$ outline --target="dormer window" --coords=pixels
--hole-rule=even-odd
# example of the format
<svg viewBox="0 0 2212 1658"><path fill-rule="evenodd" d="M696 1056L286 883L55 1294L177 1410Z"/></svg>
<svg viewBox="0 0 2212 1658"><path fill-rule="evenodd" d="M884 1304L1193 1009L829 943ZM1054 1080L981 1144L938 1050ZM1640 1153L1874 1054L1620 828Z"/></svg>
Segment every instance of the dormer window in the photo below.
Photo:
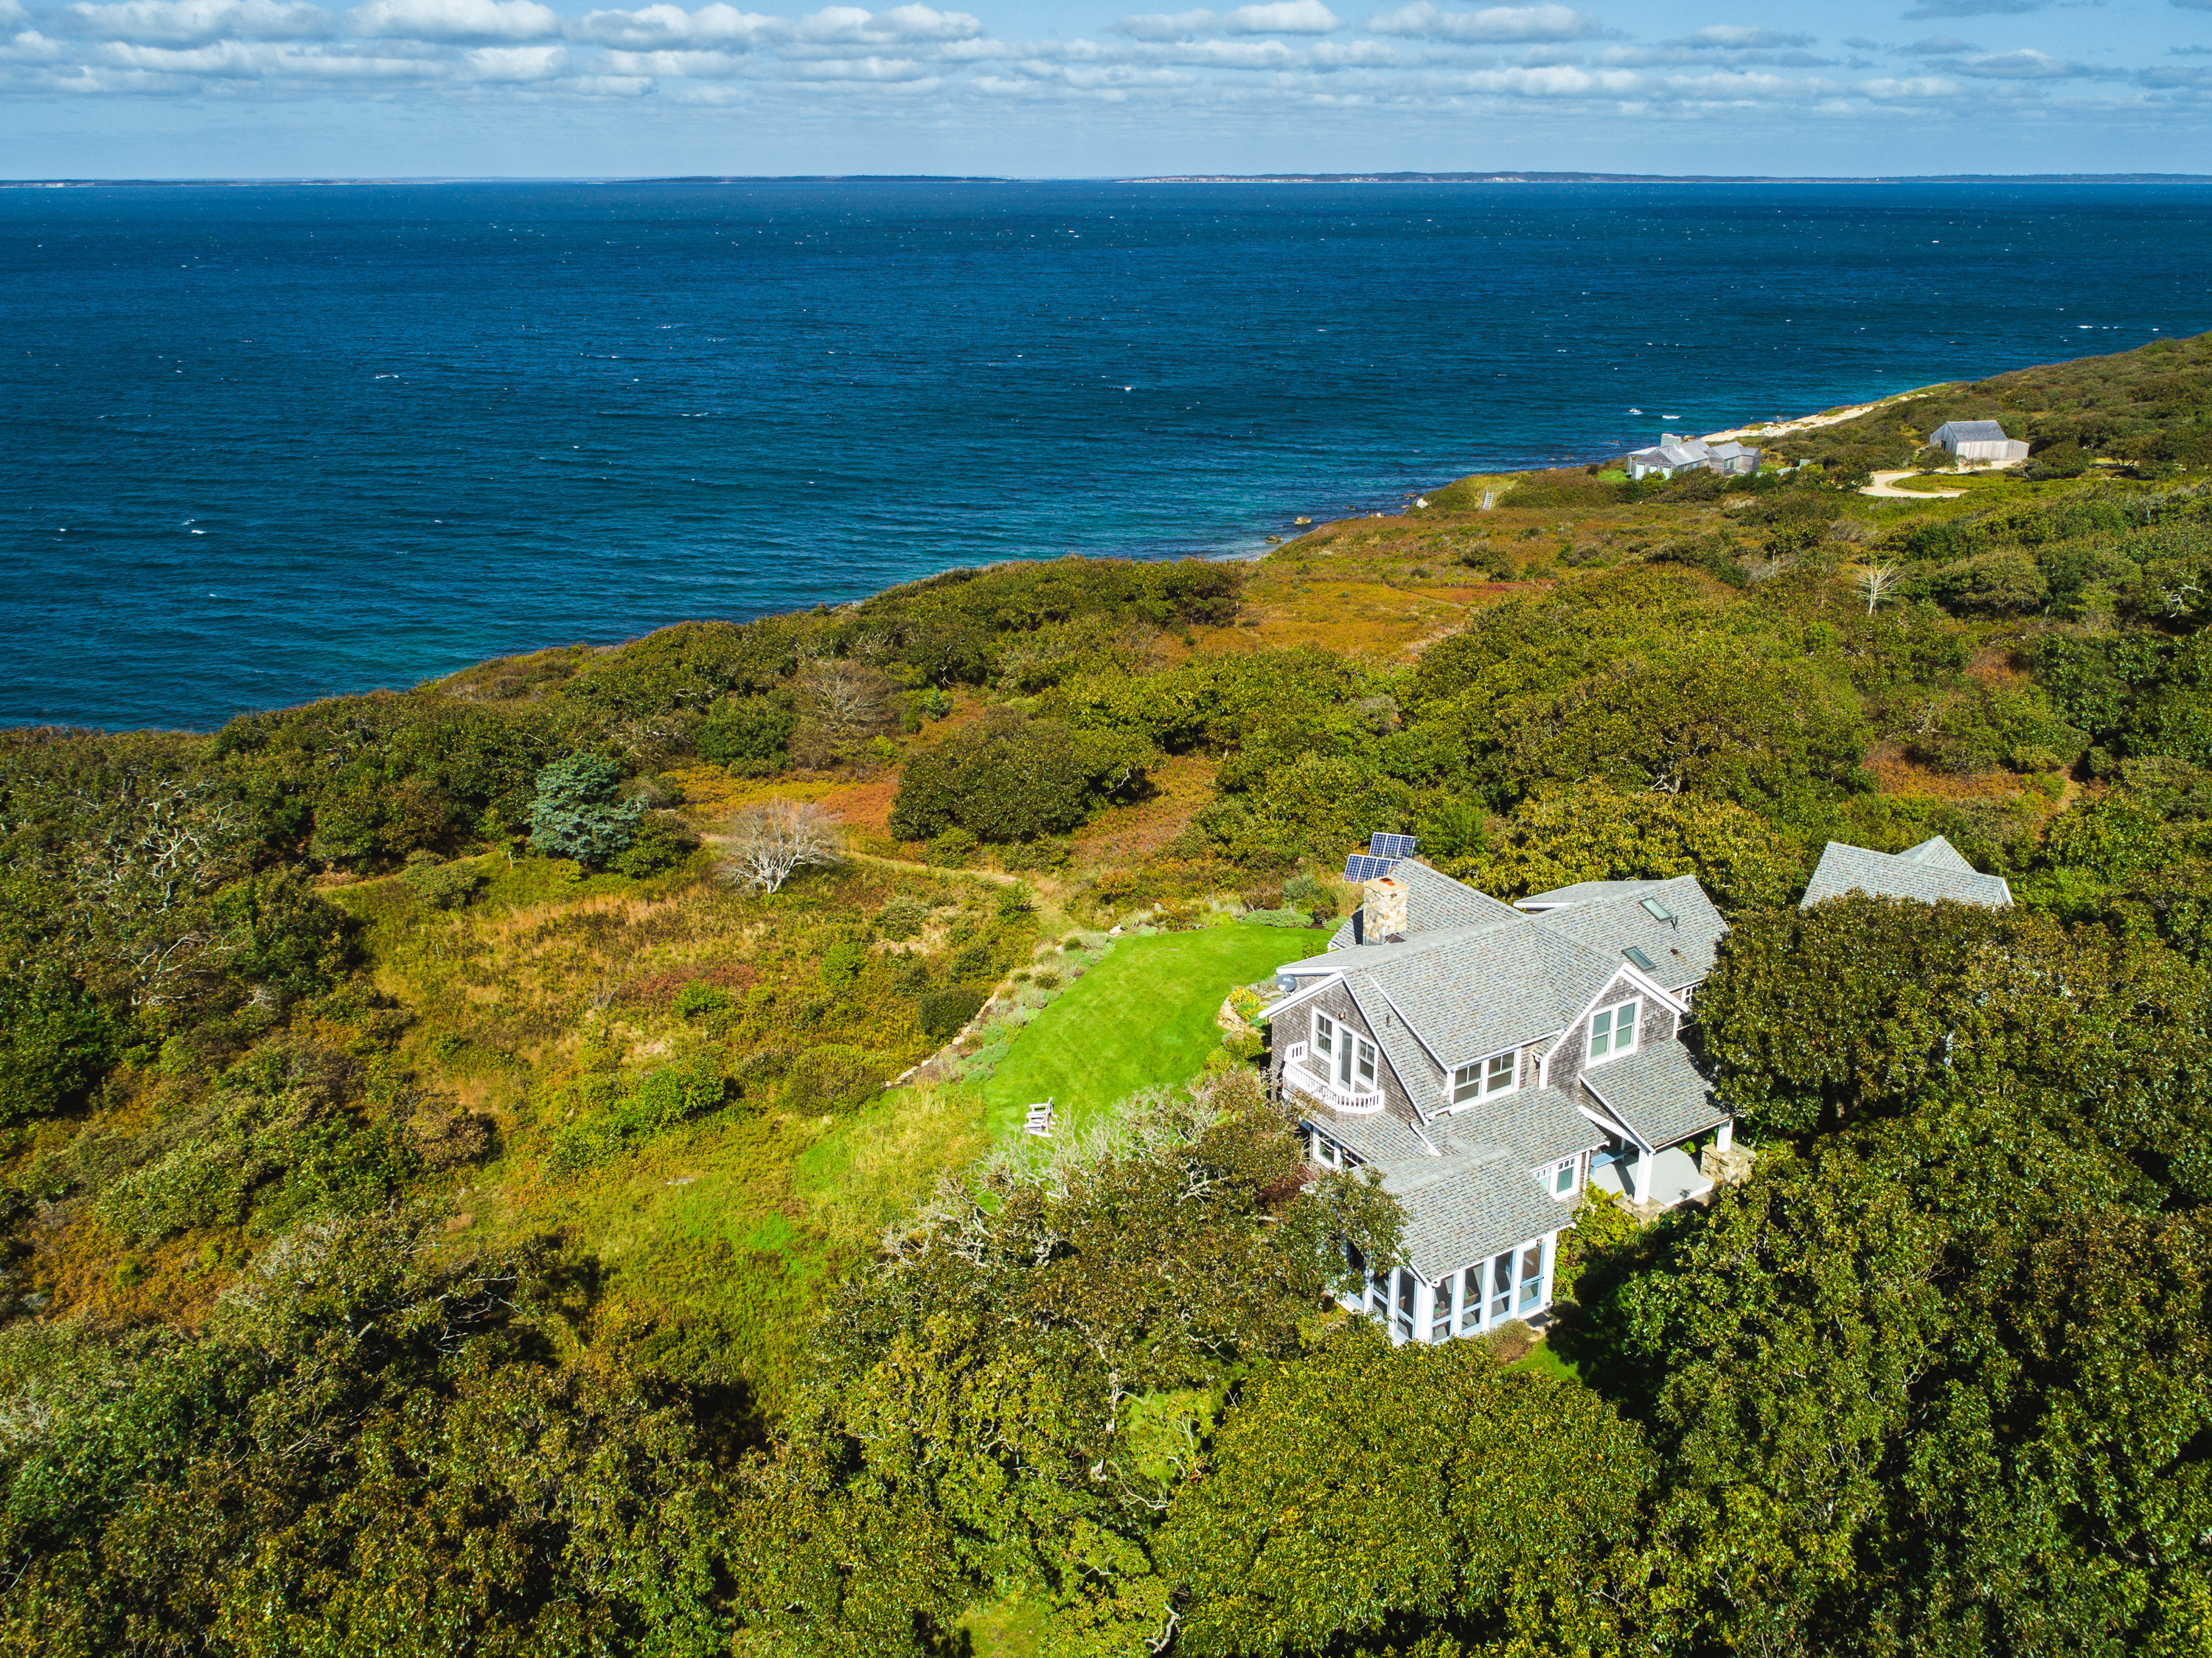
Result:
<svg viewBox="0 0 2212 1658"><path fill-rule="evenodd" d="M1590 1018L1588 1054L1591 1064L1635 1051L1640 1002L1631 1000L1595 1012Z"/></svg>
<svg viewBox="0 0 2212 1658"><path fill-rule="evenodd" d="M1571 1194L1576 1190L1577 1159L1572 1157L1560 1160L1549 1172L1550 1187L1554 1197L1565 1197Z"/></svg>
<svg viewBox="0 0 2212 1658"><path fill-rule="evenodd" d="M1517 1084L1517 1052L1510 1050L1455 1068L1453 1074L1452 1103L1458 1104L1490 1095L1511 1091Z"/></svg>

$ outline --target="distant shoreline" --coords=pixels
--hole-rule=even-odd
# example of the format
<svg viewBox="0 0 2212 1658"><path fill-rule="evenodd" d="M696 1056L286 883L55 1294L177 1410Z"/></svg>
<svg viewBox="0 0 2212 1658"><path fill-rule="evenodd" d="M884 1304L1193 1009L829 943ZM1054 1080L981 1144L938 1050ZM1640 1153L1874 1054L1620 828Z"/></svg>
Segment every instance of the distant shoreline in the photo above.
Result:
<svg viewBox="0 0 2212 1658"><path fill-rule="evenodd" d="M0 189L352 187L449 185L720 185L790 184L1158 185L1165 184L1571 184L1719 185L2212 184L2212 174L2136 173L1913 175L1674 175L1510 170L1487 172L1233 174L1203 173L1085 178L1029 178L989 175L882 175L873 174L574 176L388 176L268 178L64 178L0 179Z"/></svg>

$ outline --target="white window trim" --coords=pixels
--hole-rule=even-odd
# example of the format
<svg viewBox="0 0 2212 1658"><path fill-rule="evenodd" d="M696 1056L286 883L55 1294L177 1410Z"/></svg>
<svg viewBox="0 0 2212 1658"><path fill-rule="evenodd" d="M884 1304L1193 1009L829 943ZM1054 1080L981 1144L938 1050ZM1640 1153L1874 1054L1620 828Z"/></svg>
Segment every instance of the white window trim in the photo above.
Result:
<svg viewBox="0 0 2212 1658"><path fill-rule="evenodd" d="M1580 1186L1579 1155L1559 1160L1539 1171L1544 1180L1550 1194L1556 1198L1564 1199L1574 1195ZM1568 1175L1568 1184L1563 1187L1558 1183L1562 1174Z"/></svg>
<svg viewBox="0 0 2212 1658"><path fill-rule="evenodd" d="M1520 1051L1518 1046L1486 1054L1468 1063L1453 1067L1446 1084L1446 1113L1467 1109L1491 1098L1516 1091L1522 1086ZM1513 1060L1509 1079L1503 1086L1489 1086L1487 1068L1493 1060L1510 1054ZM1473 1070L1480 1086L1478 1091L1463 1098L1458 1097L1460 1072Z"/></svg>
<svg viewBox="0 0 2212 1658"><path fill-rule="evenodd" d="M1584 1029L1584 1068L1592 1068L1618 1058L1629 1056L1640 1050L1640 1032L1644 1000L1637 996L1592 1010ZM1607 1051L1603 1054L1590 1052L1597 1038L1594 1022L1600 1014L1607 1016L1611 1023ZM1635 1010L1628 1023L1629 1045L1624 1049L1619 1042L1619 1013L1625 1009Z"/></svg>
<svg viewBox="0 0 2212 1658"><path fill-rule="evenodd" d="M1341 1028L1340 1023L1323 1011L1316 1008L1313 1012L1310 1042L1315 1053L1333 1055L1334 1033Z"/></svg>
<svg viewBox="0 0 2212 1658"><path fill-rule="evenodd" d="M1553 1086L1553 1068L1567 1052L1571 1039L1580 1041L1582 1052L1587 1054L1587 1017L1609 996L1618 986L1626 983L1645 1005L1663 1007L1680 1015L1684 1011L1682 1005L1663 985L1624 962L1577 1015L1556 1034L1557 1040L1544 1052L1539 1068L1538 1086Z"/></svg>

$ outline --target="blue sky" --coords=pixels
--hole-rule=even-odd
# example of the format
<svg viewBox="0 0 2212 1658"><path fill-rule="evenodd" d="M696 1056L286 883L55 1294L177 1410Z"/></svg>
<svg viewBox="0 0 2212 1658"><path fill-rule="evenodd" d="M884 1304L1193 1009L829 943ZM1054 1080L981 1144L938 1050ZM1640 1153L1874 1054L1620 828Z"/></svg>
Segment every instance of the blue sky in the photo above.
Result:
<svg viewBox="0 0 2212 1658"><path fill-rule="evenodd" d="M1554 3L1471 8L1428 0L1274 0L1223 9L1133 13L1077 0L969 0L975 10L920 3L754 12L735 3L558 9L537 0L0 0L0 176L603 176L681 173L952 173L1089 177L1151 173L1523 168L1725 173L2212 172L2212 0L1890 0L1881 5Z"/></svg>

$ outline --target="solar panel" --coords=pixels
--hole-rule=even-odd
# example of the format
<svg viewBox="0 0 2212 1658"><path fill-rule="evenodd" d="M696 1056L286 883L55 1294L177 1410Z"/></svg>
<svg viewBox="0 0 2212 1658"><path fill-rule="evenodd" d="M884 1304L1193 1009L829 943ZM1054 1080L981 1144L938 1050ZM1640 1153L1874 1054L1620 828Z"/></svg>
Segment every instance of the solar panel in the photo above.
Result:
<svg viewBox="0 0 2212 1658"><path fill-rule="evenodd" d="M1371 835L1369 852L1371 856L1395 860L1411 856L1415 852L1418 843L1416 836L1376 833Z"/></svg>
<svg viewBox="0 0 2212 1658"><path fill-rule="evenodd" d="M1343 879L1348 883L1358 883L1388 875L1395 865L1396 859L1356 853L1348 856Z"/></svg>
<svg viewBox="0 0 2212 1658"><path fill-rule="evenodd" d="M1623 953L1632 964L1647 973L1656 971L1656 965L1650 957L1638 947L1632 945L1625 948Z"/></svg>

